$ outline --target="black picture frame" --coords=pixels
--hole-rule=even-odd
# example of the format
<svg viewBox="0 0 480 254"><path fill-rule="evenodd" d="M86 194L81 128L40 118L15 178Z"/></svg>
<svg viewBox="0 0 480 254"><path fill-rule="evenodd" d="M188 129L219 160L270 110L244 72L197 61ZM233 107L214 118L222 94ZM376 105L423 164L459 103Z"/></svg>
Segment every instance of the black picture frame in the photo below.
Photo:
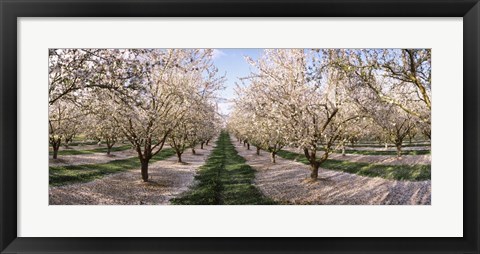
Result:
<svg viewBox="0 0 480 254"><path fill-rule="evenodd" d="M0 177L1 184L0 195L0 249L2 253L151 253L259 253L263 252L276 253L442 253L479 253L479 146L480 142L478 134L480 101L479 86L479 37L480 5L478 0L288 0L242 0L144 0L140 1L130 0L111 1L75 0L64 1L52 0L0 0L1 31L0 108ZM463 127L463 174L464 178L463 201L463 222L464 236L459 238L196 238L39 238L17 237L17 17L154 17L156 16L175 17L463 17Z"/></svg>

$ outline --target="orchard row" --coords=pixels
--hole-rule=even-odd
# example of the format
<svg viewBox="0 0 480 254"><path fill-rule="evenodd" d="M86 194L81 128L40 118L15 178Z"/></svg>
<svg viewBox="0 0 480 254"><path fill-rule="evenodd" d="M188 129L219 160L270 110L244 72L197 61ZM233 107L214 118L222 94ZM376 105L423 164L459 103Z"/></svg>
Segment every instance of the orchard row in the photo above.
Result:
<svg viewBox="0 0 480 254"><path fill-rule="evenodd" d="M267 49L259 60L247 59L252 67L252 72L237 88L238 97L235 101L233 111L228 122L228 129L237 139L267 151L271 153L272 162L275 162L276 153L286 146L300 148L309 162L312 170L311 177L317 179L319 167L326 161L332 152L340 149L344 150L346 142L354 143L359 140L368 141L377 141L395 144L399 157L404 139L415 137L424 140L430 140L431 126L431 51L427 49L284 49Z"/></svg>
<svg viewBox="0 0 480 254"><path fill-rule="evenodd" d="M182 153L188 148L193 148L198 144L203 144L219 133L223 121L217 112L217 92L222 88L225 78L217 74L218 70L213 64L213 50L207 49L52 49L49 53L49 140L53 150L53 156L56 160L60 144L71 142L74 136L81 134L93 139L106 143L109 151L120 140L128 140L136 152L141 163L142 180L148 181L148 164L150 159L161 151L166 143L175 150L180 162Z"/></svg>

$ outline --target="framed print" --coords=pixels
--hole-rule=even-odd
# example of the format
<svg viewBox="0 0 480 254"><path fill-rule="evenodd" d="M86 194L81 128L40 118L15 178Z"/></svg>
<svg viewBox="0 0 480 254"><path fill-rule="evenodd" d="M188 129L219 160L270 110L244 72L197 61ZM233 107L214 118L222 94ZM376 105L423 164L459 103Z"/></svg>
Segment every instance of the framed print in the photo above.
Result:
<svg viewBox="0 0 480 254"><path fill-rule="evenodd" d="M94 1L2 1L1 128L1 228L0 248L2 253L40 253L155 252L164 253L189 252L356 253L360 252L413 253L478 253L478 188L479 1L278 1L241 2L231 1Z"/></svg>

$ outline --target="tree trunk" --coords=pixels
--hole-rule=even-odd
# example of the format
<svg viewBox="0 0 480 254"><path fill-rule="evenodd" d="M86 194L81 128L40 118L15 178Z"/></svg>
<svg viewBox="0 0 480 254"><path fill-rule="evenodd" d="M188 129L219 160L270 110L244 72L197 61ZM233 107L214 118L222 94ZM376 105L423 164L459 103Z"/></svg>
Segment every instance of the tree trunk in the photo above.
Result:
<svg viewBox="0 0 480 254"><path fill-rule="evenodd" d="M385 142L385 149L388 149L388 144L389 143Z"/></svg>
<svg viewBox="0 0 480 254"><path fill-rule="evenodd" d="M342 145L342 156L343 156L347 155L345 153L345 147L346 146Z"/></svg>
<svg viewBox="0 0 480 254"><path fill-rule="evenodd" d="M57 159L58 155L59 148L59 144L57 147L57 145L53 145L53 159Z"/></svg>
<svg viewBox="0 0 480 254"><path fill-rule="evenodd" d="M110 155L111 154L111 150L113 147L115 143L113 140L107 139L106 143L107 147L107 155Z"/></svg>
<svg viewBox="0 0 480 254"><path fill-rule="evenodd" d="M206 142L201 142L201 149L204 149L204 143Z"/></svg>
<svg viewBox="0 0 480 254"><path fill-rule="evenodd" d="M247 150L250 150L250 145L251 144L247 143Z"/></svg>
<svg viewBox="0 0 480 254"><path fill-rule="evenodd" d="M310 163L311 169L312 171L310 176L312 180L313 179L316 180L318 178L319 164L315 162L314 163Z"/></svg>
<svg viewBox="0 0 480 254"><path fill-rule="evenodd" d="M259 155L260 155L260 148L258 147L256 147L256 154Z"/></svg>
<svg viewBox="0 0 480 254"><path fill-rule="evenodd" d="M72 141L73 139L73 135L72 137L68 137L68 139L66 136L65 140L65 144L64 145L67 150L69 147L69 145Z"/></svg>
<svg viewBox="0 0 480 254"><path fill-rule="evenodd" d="M177 161L178 163L182 163L182 157L181 159L182 153L177 151L176 153L177 155L178 160Z"/></svg>
<svg viewBox="0 0 480 254"><path fill-rule="evenodd" d="M142 179L144 182L148 182L148 160L142 160L141 163L141 169Z"/></svg>
<svg viewBox="0 0 480 254"><path fill-rule="evenodd" d="M194 148L190 149L192 150L192 154L194 154L195 156L196 152Z"/></svg>
<svg viewBox="0 0 480 254"><path fill-rule="evenodd" d="M210 140L208 139L206 142L207 147Z"/></svg>
<svg viewBox="0 0 480 254"><path fill-rule="evenodd" d="M276 152L271 152L271 161L272 163L276 163Z"/></svg>
<svg viewBox="0 0 480 254"><path fill-rule="evenodd" d="M402 153L402 144L400 143L401 144L396 144L397 153L397 157L401 157Z"/></svg>

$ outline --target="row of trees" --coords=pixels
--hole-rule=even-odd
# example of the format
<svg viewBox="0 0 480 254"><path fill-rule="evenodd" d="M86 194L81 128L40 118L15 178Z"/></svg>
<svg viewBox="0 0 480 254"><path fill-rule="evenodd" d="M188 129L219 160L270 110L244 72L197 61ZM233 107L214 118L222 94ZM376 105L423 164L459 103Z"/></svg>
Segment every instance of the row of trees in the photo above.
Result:
<svg viewBox="0 0 480 254"><path fill-rule="evenodd" d="M290 146L302 149L311 166L311 178L316 179L318 175L318 169L334 150L344 149L346 142L364 139L373 140L375 139L394 143L400 156L404 139L416 135L421 135L430 140L431 117L431 51L426 49L267 49L259 60L247 59L253 70L249 76L242 79L242 83L237 86L238 97L234 102L233 111L228 121L228 129L238 140L249 143L271 153L272 162L275 162L275 155L283 146Z"/></svg>
<svg viewBox="0 0 480 254"><path fill-rule="evenodd" d="M148 164L150 159L161 151L166 143L176 150L179 162L184 151L188 148L193 148L198 144L202 145L212 138L221 127L222 120L217 113L217 92L223 87L224 77L218 75L218 70L213 64L213 50L205 49L52 49L49 53L49 121L50 142L56 159L61 142L70 142L74 136L81 133L106 143L109 151L118 140L124 139L129 141L138 155L141 165L142 180L148 181Z"/></svg>

